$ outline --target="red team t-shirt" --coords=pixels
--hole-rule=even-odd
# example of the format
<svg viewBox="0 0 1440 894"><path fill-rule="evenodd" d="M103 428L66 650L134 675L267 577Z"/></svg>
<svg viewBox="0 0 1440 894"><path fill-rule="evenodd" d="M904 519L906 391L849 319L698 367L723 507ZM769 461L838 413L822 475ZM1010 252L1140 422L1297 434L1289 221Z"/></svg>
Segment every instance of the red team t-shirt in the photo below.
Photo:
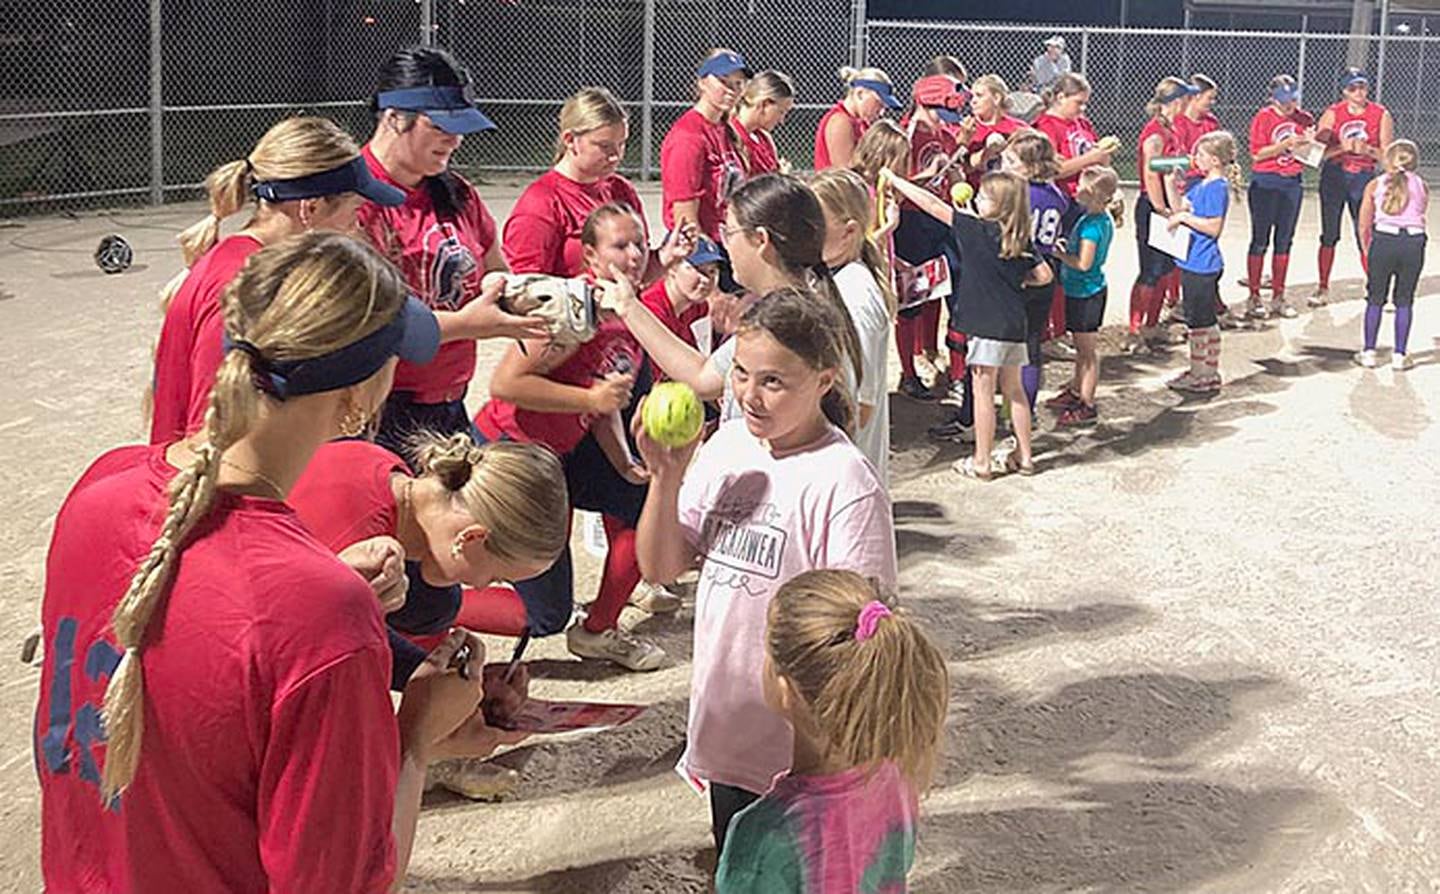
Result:
<svg viewBox="0 0 1440 894"><path fill-rule="evenodd" d="M468 200L454 219L439 219L424 183L410 190L395 181L366 146L362 152L374 177L407 193L404 204L392 208L366 202L357 214L360 227L374 246L401 270L408 284L420 300L436 311L455 311L479 295L486 253L498 238L496 224L473 187L462 178L456 178ZM476 348L474 339L459 339L443 343L431 363L420 365L399 361L394 380L394 391L414 393L419 403L440 403L462 393L475 372Z"/></svg>
<svg viewBox="0 0 1440 894"><path fill-rule="evenodd" d="M644 222L644 207L634 187L621 175L612 175L591 183L580 183L552 169L531 183L520 196L504 226L503 251L511 270L516 273L541 273L570 277L579 275L585 269L580 238L586 218L597 208L607 203L618 202L630 206Z"/></svg>
<svg viewBox="0 0 1440 894"><path fill-rule="evenodd" d="M102 805L98 786L106 750L99 718L106 685L121 655L110 631L111 614L162 525L173 468L165 462L163 446L121 449L101 457L70 493L57 519L47 559L44 604L45 658L35 724L35 748L42 800L42 866L48 890L127 892L186 891L384 892L396 869L391 829L398 764L398 733L388 691L390 659L378 603L365 582L312 537L284 502L221 493L181 558L163 607L147 628L144 650L145 726L137 775L115 805Z"/></svg>
<svg viewBox="0 0 1440 894"><path fill-rule="evenodd" d="M730 118L731 126L746 152L741 158L745 175L751 177L766 173L778 172L780 168L777 149L772 136L766 132L757 130L753 132L747 130L737 117Z"/></svg>
<svg viewBox="0 0 1440 894"><path fill-rule="evenodd" d="M1003 115L994 122L988 124L975 119L976 126L966 147L967 153L972 155L985 147L987 141L992 134L999 134L1007 138L1016 131L1030 127L1023 120L1007 115ZM995 157L991 162L987 170L973 170L968 173L967 178L973 187L978 188L981 177L990 170L999 170L999 158Z"/></svg>
<svg viewBox="0 0 1440 894"><path fill-rule="evenodd" d="M220 241L196 261L167 308L155 355L153 407L150 437L151 444L170 443L198 430L203 424L216 371L222 360L223 315L221 311L220 296L251 255L260 250L262 244L250 236L236 235Z"/></svg>
<svg viewBox="0 0 1440 894"><path fill-rule="evenodd" d="M320 447L287 498L301 522L326 547L336 552L360 541L379 536L394 536L397 529L397 506L390 482L394 473L411 474L403 459L385 448L366 441L342 440L329 442Z"/></svg>
<svg viewBox="0 0 1440 894"><path fill-rule="evenodd" d="M908 121L902 121L901 125L910 135L911 152L910 161L912 174L919 174L938 157L953 155L958 148L958 143L953 133L947 129L933 130L917 126L912 129ZM931 188L934 193L948 200L948 188L943 185ZM945 183L956 179L959 168L953 168Z"/></svg>
<svg viewBox="0 0 1440 894"><path fill-rule="evenodd" d="M491 397L473 420L481 433L489 440L508 439L543 444L561 457L577 447L596 418L588 414L544 412L523 409L510 402ZM588 389L597 379L614 372L638 373L645 358L639 345L620 319L611 319L602 323L594 337L581 345L557 367L545 374L546 379Z"/></svg>
<svg viewBox="0 0 1440 894"><path fill-rule="evenodd" d="M701 349L692 326L697 321L707 316L709 312L708 303L703 302L687 307L684 312L677 314L670 299L666 279L662 278L645 289L640 296L641 301L656 317L664 325L678 337L692 348ZM651 364L654 380L659 381L663 376L663 371L651 359ZM708 353L711 345L706 345L703 349Z"/></svg>
<svg viewBox="0 0 1440 894"><path fill-rule="evenodd" d="M701 232L712 240L719 241L729 193L744 175L742 165L730 141L729 133L724 122L711 122L693 108L679 117L663 140L660 155L663 223L669 229L674 227L673 207L676 202L699 200L697 223Z"/></svg>
<svg viewBox="0 0 1440 894"><path fill-rule="evenodd" d="M1185 149L1185 153L1193 156L1195 146L1202 137L1220 129L1220 122L1213 114L1208 112L1197 121L1182 113L1173 124L1176 133ZM1199 169L1195 167L1192 156L1192 162L1186 173L1186 180L1203 176Z"/></svg>
<svg viewBox="0 0 1440 894"><path fill-rule="evenodd" d="M1153 136L1159 136L1163 147L1155 158L1167 158L1185 156L1189 155L1189 147L1184 143L1182 133L1174 126L1168 126L1157 118L1152 118L1143 126L1137 141L1137 170L1143 173L1146 169L1146 162L1143 145ZM1145 195L1142 185L1141 195Z"/></svg>
<svg viewBox="0 0 1440 894"><path fill-rule="evenodd" d="M1386 111L1385 107L1375 102L1368 102L1359 115L1350 113L1347 101L1342 100L1328 108L1334 115L1333 141L1360 139L1377 148L1380 146L1381 124ZM1343 153L1328 160L1338 162L1346 172L1355 173L1374 170L1377 160L1368 156L1351 153Z"/></svg>
<svg viewBox="0 0 1440 894"><path fill-rule="evenodd" d="M814 163L816 172L835 166L830 157L828 146L825 140L825 134L828 123L834 116L838 115L848 119L852 133L853 141L856 145L870 125L858 116L851 115L841 101L831 108L823 115L817 128L814 146Z"/></svg>
<svg viewBox="0 0 1440 894"><path fill-rule="evenodd" d="M1283 115L1274 105L1268 105L1258 111L1252 120L1249 132L1249 146L1252 157L1264 149L1302 132L1313 125L1314 120L1310 113L1298 108L1289 115ZM1267 173L1298 178L1303 170L1303 163L1287 151L1274 157L1252 163L1252 173Z"/></svg>
<svg viewBox="0 0 1440 894"><path fill-rule="evenodd" d="M1033 124L1034 128L1046 134L1051 140L1062 159L1074 159L1094 149L1099 138L1093 126L1085 116L1080 116L1071 121L1046 112L1039 116ZM1054 182L1068 195L1073 198L1078 188L1079 172Z"/></svg>

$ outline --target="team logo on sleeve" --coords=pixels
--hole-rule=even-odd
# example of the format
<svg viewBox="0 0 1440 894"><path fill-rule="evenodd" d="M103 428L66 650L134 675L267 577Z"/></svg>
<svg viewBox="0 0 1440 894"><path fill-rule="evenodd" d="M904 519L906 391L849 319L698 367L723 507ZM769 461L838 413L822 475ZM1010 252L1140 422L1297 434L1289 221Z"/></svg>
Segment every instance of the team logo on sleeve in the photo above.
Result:
<svg viewBox="0 0 1440 894"><path fill-rule="evenodd" d="M455 310L464 303L467 290L467 282L479 268L475 255L461 242L453 225L444 222L433 225L425 234L423 240L423 292L428 304L433 308L443 310Z"/></svg>
<svg viewBox="0 0 1440 894"><path fill-rule="evenodd" d="M1368 142L1368 131L1365 120L1361 119L1352 119L1341 125L1338 132L1340 139L1345 140L1349 140L1354 139Z"/></svg>
<svg viewBox="0 0 1440 894"><path fill-rule="evenodd" d="M1271 144L1278 144L1300 133L1299 129L1293 121L1286 120L1279 123L1272 131L1270 135ZM1283 157L1287 159L1293 157L1293 154L1288 148L1283 152Z"/></svg>

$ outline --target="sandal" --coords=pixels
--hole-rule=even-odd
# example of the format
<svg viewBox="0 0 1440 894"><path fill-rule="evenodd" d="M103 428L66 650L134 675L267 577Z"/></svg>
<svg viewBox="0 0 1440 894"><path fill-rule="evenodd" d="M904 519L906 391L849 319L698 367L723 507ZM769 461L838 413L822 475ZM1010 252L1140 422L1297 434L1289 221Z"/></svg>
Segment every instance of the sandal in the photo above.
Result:
<svg viewBox="0 0 1440 894"><path fill-rule="evenodd" d="M1017 473L1023 477L1029 477L1036 474L1036 468L1032 460L1030 463L1021 464L1019 451L1015 450L1008 454L1005 460L1005 467L1008 473Z"/></svg>
<svg viewBox="0 0 1440 894"><path fill-rule="evenodd" d="M973 456L956 461L951 468L963 477L978 481L987 482L991 481L994 475L990 469L982 470L976 467Z"/></svg>

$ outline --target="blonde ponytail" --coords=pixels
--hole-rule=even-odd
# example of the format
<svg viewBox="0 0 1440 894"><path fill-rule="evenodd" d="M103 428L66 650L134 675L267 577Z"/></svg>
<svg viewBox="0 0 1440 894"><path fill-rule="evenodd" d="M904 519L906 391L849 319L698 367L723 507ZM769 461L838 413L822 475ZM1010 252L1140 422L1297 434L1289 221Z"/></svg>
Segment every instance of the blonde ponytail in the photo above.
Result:
<svg viewBox="0 0 1440 894"><path fill-rule="evenodd" d="M286 239L255 254L221 297L226 331L254 345L263 356L285 361L320 356L373 333L394 318L408 291L401 275L372 249L341 233L308 233ZM111 625L123 655L108 684L102 705L107 747L100 788L107 803L122 792L136 776L144 733L144 683L142 659L147 630L167 595L176 564L192 532L213 506L222 454L251 430L263 400L255 384L255 360L245 352L229 351L218 368L202 430L193 447L194 460L170 482L166 514L161 529L112 614Z"/></svg>
<svg viewBox="0 0 1440 894"><path fill-rule="evenodd" d="M1393 142L1385 151L1385 164L1395 169L1385 177L1385 188L1381 207L1385 214L1396 215L1403 211L1409 200L1408 174L1418 167L1418 147L1413 141L1402 139Z"/></svg>
<svg viewBox="0 0 1440 894"><path fill-rule="evenodd" d="M824 755L843 768L873 767L884 761L893 762L918 793L928 787L937 762L949 700L949 679L944 657L916 623L895 607L893 597L881 591L876 582L849 571L821 570L802 573L781 586L768 609L767 648L776 673L783 677L804 701L804 710L819 732Z"/></svg>
<svg viewBox="0 0 1440 894"><path fill-rule="evenodd" d="M226 163L211 172L205 182L211 214L182 232L178 238L181 247L185 265L189 267L218 241L221 223L226 218L239 212L248 201L251 182L250 164L248 160L239 160Z"/></svg>
<svg viewBox="0 0 1440 894"><path fill-rule="evenodd" d="M410 438L409 449L422 475L434 477L459 505L464 506L476 523L488 530L487 549L499 558L514 561L552 561L562 552L569 539L570 501L563 468L555 455L543 445L499 442L477 446L467 434L444 435L422 430Z"/></svg>
<svg viewBox="0 0 1440 894"><path fill-rule="evenodd" d="M868 236L873 221L880 212L872 200L863 178L853 170L833 168L818 173L811 178L809 185L824 209L836 218L855 221L861 230L860 259L875 280L890 313L894 314L896 301L887 253Z"/></svg>

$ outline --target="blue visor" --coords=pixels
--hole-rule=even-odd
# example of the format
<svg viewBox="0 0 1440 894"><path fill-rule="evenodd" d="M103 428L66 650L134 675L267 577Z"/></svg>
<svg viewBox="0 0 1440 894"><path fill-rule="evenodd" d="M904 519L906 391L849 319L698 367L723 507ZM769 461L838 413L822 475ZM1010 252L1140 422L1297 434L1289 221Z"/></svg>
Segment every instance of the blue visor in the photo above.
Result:
<svg viewBox="0 0 1440 894"><path fill-rule="evenodd" d="M1174 88L1169 94L1163 94L1160 98L1161 103L1167 104L1183 98L1196 95L1202 92L1202 88L1196 86L1191 84L1185 84Z"/></svg>
<svg viewBox="0 0 1440 894"><path fill-rule="evenodd" d="M704 236L697 237L695 246L691 253L685 258L686 262L693 266L698 266L703 264L720 262L724 259L724 255L716 244Z"/></svg>
<svg viewBox="0 0 1440 894"><path fill-rule="evenodd" d="M891 85L879 80L863 79L857 79L849 82L850 88L864 88L872 90L880 96L887 108L892 109L899 109L904 105L895 95Z"/></svg>
<svg viewBox="0 0 1440 894"><path fill-rule="evenodd" d="M1351 71L1343 74L1340 81L1341 90L1347 89L1358 84L1363 84L1368 86L1369 82L1365 74L1358 71Z"/></svg>
<svg viewBox="0 0 1440 894"><path fill-rule="evenodd" d="M1299 100L1301 95L1298 86L1283 86L1275 88L1272 92L1272 98L1279 103L1287 103Z"/></svg>
<svg viewBox="0 0 1440 894"><path fill-rule="evenodd" d="M940 107L930 107L935 114L944 122L950 124L958 124L962 121L964 116L958 110Z"/></svg>
<svg viewBox="0 0 1440 894"><path fill-rule="evenodd" d="M743 56L734 52L724 52L716 55L702 63L697 72L697 78L702 78L707 76L726 77L735 72L739 71L750 77L752 73Z"/></svg>
<svg viewBox="0 0 1440 894"><path fill-rule="evenodd" d="M377 97L377 108L382 109L393 109L423 113L440 129L450 134L461 135L496 129L496 125L475 107L473 97L469 89L456 86L418 87L382 92Z"/></svg>
<svg viewBox="0 0 1440 894"><path fill-rule="evenodd" d="M232 339L228 332L223 335L223 350L241 349L251 354L257 388L281 401L290 397L336 390L363 382L381 369L391 356L416 364L428 363L435 356L440 342L439 326L433 312L416 298L408 297L394 320L364 338L324 355L299 360L283 361L265 358L241 340Z"/></svg>
<svg viewBox="0 0 1440 894"><path fill-rule="evenodd" d="M405 193L401 190L379 181L372 175L364 158L358 156L349 162L333 169L304 177L280 180L257 180L252 183L251 191L258 198L274 202L338 195L353 192L381 206L398 206L405 202Z"/></svg>

